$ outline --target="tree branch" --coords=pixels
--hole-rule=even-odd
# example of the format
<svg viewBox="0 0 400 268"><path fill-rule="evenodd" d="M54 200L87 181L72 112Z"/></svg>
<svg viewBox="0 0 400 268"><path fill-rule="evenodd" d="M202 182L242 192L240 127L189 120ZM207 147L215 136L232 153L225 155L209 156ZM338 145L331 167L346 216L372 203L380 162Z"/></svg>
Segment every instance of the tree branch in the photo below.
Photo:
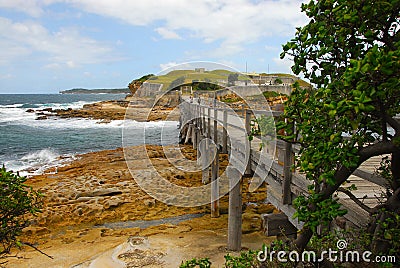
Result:
<svg viewBox="0 0 400 268"><path fill-rule="evenodd" d="M360 149L359 154L360 157L359 164L361 164L365 161L374 156L378 156L384 154L389 154L397 152L400 150L400 148L393 144L393 142L389 141L380 141L382 142L375 143L364 148Z"/></svg>
<svg viewBox="0 0 400 268"><path fill-rule="evenodd" d="M370 158L374 156L379 156L379 155L392 153L400 150L400 148L396 147L391 141L382 141L360 149L359 154L360 157L356 167L352 167L350 170L343 165L337 170L334 176L336 183L333 185L329 185L321 192L322 196L321 195L322 200L330 197L348 178L361 164Z"/></svg>
<svg viewBox="0 0 400 268"><path fill-rule="evenodd" d="M23 244L28 246L34 249L44 255L51 259L53 259L55 258L51 256L42 251L32 244L28 242L22 242Z"/></svg>
<svg viewBox="0 0 400 268"><path fill-rule="evenodd" d="M341 192L347 195L353 201L363 209L369 213L370 214L372 213L372 209L371 208L367 206L362 202L354 195L348 190L342 187L339 187L337 191Z"/></svg>

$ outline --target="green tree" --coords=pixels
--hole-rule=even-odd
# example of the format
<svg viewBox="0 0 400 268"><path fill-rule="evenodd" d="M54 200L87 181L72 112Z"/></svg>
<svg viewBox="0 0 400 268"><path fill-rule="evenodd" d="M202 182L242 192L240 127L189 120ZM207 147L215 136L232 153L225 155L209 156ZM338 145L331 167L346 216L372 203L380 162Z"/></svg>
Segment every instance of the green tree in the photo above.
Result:
<svg viewBox="0 0 400 268"><path fill-rule="evenodd" d="M308 197L300 196L294 202L297 209L296 217L306 224L294 244L302 251L315 233L317 226L327 224L336 217L345 213L332 195L338 191L353 172L365 161L374 156L390 154L390 159L383 164L388 183L387 198L383 204L374 208L364 208L374 216L369 230L372 238L371 249L376 253L389 251L394 244L394 236L385 235L384 228L395 229L400 211L400 123L393 117L400 112L400 49L400 34L389 30L394 23L399 23L400 1L330 0L312 1L302 5L302 10L311 19L306 26L298 28L294 38L283 46L281 57L290 56L294 59L293 72L297 75L301 73L313 84L315 88L302 88L297 84L285 107L284 117L287 123L280 123L277 127L286 133L280 138L302 145L296 165L312 182Z"/></svg>
<svg viewBox="0 0 400 268"><path fill-rule="evenodd" d="M210 82L205 81L207 82L192 82L191 84L193 88L193 90L201 90L203 91L208 90L212 91L221 89L221 86L217 85L219 84L215 84Z"/></svg>
<svg viewBox="0 0 400 268"><path fill-rule="evenodd" d="M40 201L41 194L25 184L27 178L6 170L4 166L0 170L0 220L1 224L0 235L0 240L1 246L0 251L0 255L8 253L13 246L20 246L21 243L19 242L18 237L21 233L22 229L29 225L28 214L32 215L40 211L41 202Z"/></svg>

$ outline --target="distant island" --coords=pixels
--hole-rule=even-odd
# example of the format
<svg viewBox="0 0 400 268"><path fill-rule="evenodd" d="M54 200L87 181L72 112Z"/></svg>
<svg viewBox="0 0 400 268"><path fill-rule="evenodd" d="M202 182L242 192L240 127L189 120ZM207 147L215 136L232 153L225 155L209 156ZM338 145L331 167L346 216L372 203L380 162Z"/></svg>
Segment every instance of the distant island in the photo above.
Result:
<svg viewBox="0 0 400 268"><path fill-rule="evenodd" d="M75 89L71 89L60 91L60 94L129 94L132 92L128 89L130 88L126 88L106 89L91 89L77 88L73 88Z"/></svg>

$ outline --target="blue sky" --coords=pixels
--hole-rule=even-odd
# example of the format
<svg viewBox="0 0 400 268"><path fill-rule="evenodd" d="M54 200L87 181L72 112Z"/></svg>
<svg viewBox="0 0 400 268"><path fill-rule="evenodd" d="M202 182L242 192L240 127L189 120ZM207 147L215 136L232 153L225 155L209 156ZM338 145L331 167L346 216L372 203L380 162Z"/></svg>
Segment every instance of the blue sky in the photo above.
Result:
<svg viewBox="0 0 400 268"><path fill-rule="evenodd" d="M300 11L301 1L293 0L208 0L201 1L177 0L125 0L0 0L0 93L57 93L61 90L80 87L85 88L113 88L126 87L131 80L149 73L157 74L164 69L181 63L195 61L209 61L224 64L240 71L245 71L246 61L249 72L290 72L290 60L280 60L281 45L294 36L295 28L307 23L307 17Z"/></svg>

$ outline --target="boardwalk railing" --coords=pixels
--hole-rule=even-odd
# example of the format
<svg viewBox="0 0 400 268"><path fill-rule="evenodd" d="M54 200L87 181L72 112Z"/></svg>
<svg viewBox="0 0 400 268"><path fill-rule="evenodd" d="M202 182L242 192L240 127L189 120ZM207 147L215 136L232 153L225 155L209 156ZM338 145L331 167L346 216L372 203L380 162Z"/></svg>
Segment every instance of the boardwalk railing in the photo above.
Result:
<svg viewBox="0 0 400 268"><path fill-rule="evenodd" d="M264 181L267 183L267 201L287 215L289 221L299 230L304 224L293 218L295 211L291 201L299 195L307 195L308 187L311 182L302 174L293 168L295 156L299 148L272 136L262 138L255 137L249 142L249 137L251 130L251 119L262 115L277 117L282 112L261 110L250 110L234 111L226 105L214 100L202 100L201 103L193 102L184 102L180 105L181 113L182 140L187 143L190 139L193 144L193 148L197 149L202 163L203 183L208 183L210 174L212 184L218 177L218 158L211 154L230 153L229 165L226 172L229 181L240 182L235 185L230 185L229 200L228 247L232 250L240 250L241 218L241 197L240 184L242 176L252 176L256 187ZM353 193L358 199L369 205L373 205L378 202L376 197L380 191L384 191L386 181L382 178L373 174L373 165L377 164L376 159L372 166L365 165L354 172L349 181L357 186L358 190ZM366 224L369 217L368 213L357 205L346 195L339 193L339 201L348 212L345 218L355 226L362 226ZM218 200L212 199L211 212L213 217L219 216L218 205ZM219 189L218 184L214 183L212 196L217 197ZM259 149L262 142L266 143L262 150ZM215 150L210 150L213 146L209 143L215 143Z"/></svg>

